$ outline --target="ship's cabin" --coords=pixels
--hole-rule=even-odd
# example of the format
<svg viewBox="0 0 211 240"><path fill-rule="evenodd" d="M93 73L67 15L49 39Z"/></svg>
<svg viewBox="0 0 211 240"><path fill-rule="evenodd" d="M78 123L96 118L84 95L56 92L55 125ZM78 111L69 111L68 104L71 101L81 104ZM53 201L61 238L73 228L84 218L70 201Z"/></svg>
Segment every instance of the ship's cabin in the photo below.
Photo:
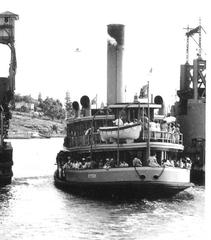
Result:
<svg viewBox="0 0 211 240"><path fill-rule="evenodd" d="M141 166L150 166L148 161L151 156L155 156L157 166L180 167L186 166L184 161L182 160L184 148L182 144L182 135L176 127L175 123L164 121L164 116L156 115L156 109L160 109L162 105L156 104L149 104L134 103L130 104L115 104L103 109L83 110L76 113L74 117L67 119L67 134L64 141L64 150L59 153L57 157L57 162L58 166L64 166L73 169L92 169L120 167L134 167L134 158L141 159ZM138 134L136 138L128 141L127 137L121 137L121 131L125 128L127 133L131 127L137 127ZM102 136L102 130L107 131L109 135L114 129L118 133L116 138L114 136L104 139ZM121 124L115 122L121 118ZM148 147L150 143L150 148Z"/></svg>
<svg viewBox="0 0 211 240"><path fill-rule="evenodd" d="M165 142L175 144L182 144L183 140L183 136L180 132L179 127L175 125L175 123L164 121L165 120L164 116L159 118L155 113L162 107L158 104L153 104L139 103L125 103L123 104L115 104L103 109L93 109L89 111L81 111L81 113L77 112L76 117L72 117L67 120L67 134L64 142L64 146L68 148L103 144L124 143L131 143L146 142L149 136L150 141L157 142ZM111 129L115 126L120 128L117 131L123 126L126 128L134 124L140 124L141 128L140 132L137 138L127 142L127 138L123 138L119 137L119 139L115 138L107 139L106 140L102 138L101 131L102 127L111 127ZM116 123L118 123L117 119L121 119L121 126Z"/></svg>

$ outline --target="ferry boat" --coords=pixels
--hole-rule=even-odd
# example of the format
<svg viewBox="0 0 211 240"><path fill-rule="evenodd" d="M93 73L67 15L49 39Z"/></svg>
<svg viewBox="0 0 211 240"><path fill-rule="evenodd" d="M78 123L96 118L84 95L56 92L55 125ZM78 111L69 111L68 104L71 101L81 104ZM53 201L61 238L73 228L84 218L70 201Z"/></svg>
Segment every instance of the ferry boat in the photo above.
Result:
<svg viewBox="0 0 211 240"><path fill-rule="evenodd" d="M112 24L108 26L108 33L113 41L108 41L107 98L107 106L100 109L91 109L90 100L88 96L84 96L80 99L81 109L78 102L73 102L74 117L67 119L67 134L64 140L64 149L58 153L56 161L57 163L57 168L54 175L55 185L76 193L100 195L120 195L125 197L140 196L145 197L146 195L155 196L166 196L175 194L191 186L190 179L190 165L183 159L183 135L178 131L176 132L166 126L172 124L162 121L164 117L160 119L156 118L156 111L162 111L164 105L161 96L156 96L153 102L149 102L149 97L147 103L136 101L129 103L124 103L123 98L122 83L121 74L124 39L124 26L119 24ZM153 126L162 125L167 127L160 129Z"/></svg>

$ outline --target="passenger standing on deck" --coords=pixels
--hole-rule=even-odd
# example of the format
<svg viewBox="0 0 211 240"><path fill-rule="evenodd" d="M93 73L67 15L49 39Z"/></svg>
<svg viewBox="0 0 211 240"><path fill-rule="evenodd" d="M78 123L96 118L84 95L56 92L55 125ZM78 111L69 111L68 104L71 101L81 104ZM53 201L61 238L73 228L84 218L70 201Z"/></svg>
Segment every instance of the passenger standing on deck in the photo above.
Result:
<svg viewBox="0 0 211 240"><path fill-rule="evenodd" d="M110 163L109 165L110 161L109 158L106 158L106 161L103 167L103 168L108 169L106 168L110 168Z"/></svg>
<svg viewBox="0 0 211 240"><path fill-rule="evenodd" d="M156 126L155 124L156 130L155 135L155 139L160 139L161 137L161 132L160 134L161 128L160 123L156 120L155 119Z"/></svg>
<svg viewBox="0 0 211 240"><path fill-rule="evenodd" d="M151 122L149 123L150 137L151 139L155 139L156 127L156 123L155 122Z"/></svg>
<svg viewBox="0 0 211 240"><path fill-rule="evenodd" d="M102 159L100 159L98 166L99 168L103 168L104 164Z"/></svg>
<svg viewBox="0 0 211 240"><path fill-rule="evenodd" d="M178 143L179 143L180 137L180 125L178 124L177 123L174 130L175 142Z"/></svg>
<svg viewBox="0 0 211 240"><path fill-rule="evenodd" d="M165 159L164 158L163 163L162 165L168 167L174 167L174 164L171 160Z"/></svg>
<svg viewBox="0 0 211 240"><path fill-rule="evenodd" d="M171 127L172 129L172 142L175 143L175 123L173 122L171 126L173 127Z"/></svg>
<svg viewBox="0 0 211 240"><path fill-rule="evenodd" d="M140 159L136 157L133 159L133 166L136 167L141 167L142 165L142 163Z"/></svg>
<svg viewBox="0 0 211 240"><path fill-rule="evenodd" d="M185 157L185 166L187 169L191 169L192 163L191 164L191 159L189 157Z"/></svg>
<svg viewBox="0 0 211 240"><path fill-rule="evenodd" d="M180 158L179 162L179 166L180 168L184 168L184 162L183 158Z"/></svg>
<svg viewBox="0 0 211 240"><path fill-rule="evenodd" d="M118 125L121 126L123 125L123 122L121 118L114 120L113 122L117 127Z"/></svg>
<svg viewBox="0 0 211 240"><path fill-rule="evenodd" d="M156 154L155 154L151 156L149 156L148 162L147 160L147 165L151 167L160 167L160 166L157 161Z"/></svg>
<svg viewBox="0 0 211 240"><path fill-rule="evenodd" d="M83 169L87 169L90 168L90 162L86 161L85 162L82 166Z"/></svg>
<svg viewBox="0 0 211 240"><path fill-rule="evenodd" d="M82 158L82 161L81 168L85 168L85 164L86 164L85 158Z"/></svg>
<svg viewBox="0 0 211 240"><path fill-rule="evenodd" d="M174 166L175 168L175 161L174 160L170 160L170 162L173 168Z"/></svg>
<svg viewBox="0 0 211 240"><path fill-rule="evenodd" d="M109 164L111 168L117 167L116 166L116 161L112 158L111 157Z"/></svg>
<svg viewBox="0 0 211 240"><path fill-rule="evenodd" d="M74 168L77 169L81 168L81 164L82 166L81 162L77 161L75 161Z"/></svg>
<svg viewBox="0 0 211 240"><path fill-rule="evenodd" d="M169 142L173 142L173 132L174 134L173 129L173 123L169 123L168 126L168 138Z"/></svg>

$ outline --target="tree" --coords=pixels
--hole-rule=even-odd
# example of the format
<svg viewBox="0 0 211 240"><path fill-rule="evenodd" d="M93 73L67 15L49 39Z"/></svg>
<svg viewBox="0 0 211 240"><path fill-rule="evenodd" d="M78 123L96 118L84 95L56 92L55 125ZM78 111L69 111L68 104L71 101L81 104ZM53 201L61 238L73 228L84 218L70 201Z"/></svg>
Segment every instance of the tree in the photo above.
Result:
<svg viewBox="0 0 211 240"><path fill-rule="evenodd" d="M65 101L65 108L67 116L68 117L72 115L72 103L70 99L70 95L69 91L66 92Z"/></svg>
<svg viewBox="0 0 211 240"><path fill-rule="evenodd" d="M19 95L21 94L15 94L14 97L14 101L17 102L21 102L22 100L22 96Z"/></svg>
<svg viewBox="0 0 211 240"><path fill-rule="evenodd" d="M22 97L22 100L27 103L32 103L33 101L32 97L30 96L32 95L26 95Z"/></svg>
<svg viewBox="0 0 211 240"><path fill-rule="evenodd" d="M40 92L39 91L38 97L38 101L40 104L43 100L42 101L42 96Z"/></svg>
<svg viewBox="0 0 211 240"><path fill-rule="evenodd" d="M22 102L23 101L27 103L32 103L33 101L33 97L32 99L31 95L25 95L21 96L20 94L15 94L14 97L15 102Z"/></svg>
<svg viewBox="0 0 211 240"><path fill-rule="evenodd" d="M64 119L65 115L65 111L62 106L62 104L59 100L55 100L52 98L47 97L43 102L43 104L42 108L45 115L48 116L54 120L55 118L58 119Z"/></svg>

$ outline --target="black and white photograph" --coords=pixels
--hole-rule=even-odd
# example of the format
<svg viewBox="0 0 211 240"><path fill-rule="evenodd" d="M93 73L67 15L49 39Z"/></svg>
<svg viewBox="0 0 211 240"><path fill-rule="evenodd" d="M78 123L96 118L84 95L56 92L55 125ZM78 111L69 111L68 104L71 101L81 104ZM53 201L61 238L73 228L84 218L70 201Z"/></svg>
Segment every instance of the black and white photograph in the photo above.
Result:
<svg viewBox="0 0 211 240"><path fill-rule="evenodd" d="M182 1L154 0L35 0L9 0L0 2L0 240L176 240L181 239L190 240L209 239L210 202L209 171L209 118L206 105L206 81L207 77L209 22L211 17L207 0L186 0Z"/></svg>

